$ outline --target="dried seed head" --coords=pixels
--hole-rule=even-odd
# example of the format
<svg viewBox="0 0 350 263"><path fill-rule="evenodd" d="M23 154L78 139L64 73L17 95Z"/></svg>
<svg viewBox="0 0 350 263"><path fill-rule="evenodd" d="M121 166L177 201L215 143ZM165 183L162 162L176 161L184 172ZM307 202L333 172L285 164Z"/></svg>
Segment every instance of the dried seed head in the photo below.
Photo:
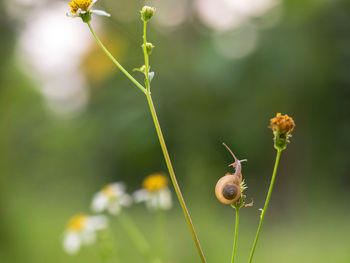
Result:
<svg viewBox="0 0 350 263"><path fill-rule="evenodd" d="M283 150L286 148L287 144L289 141L289 137L291 137L291 133L294 129L295 125L293 118L292 118L287 115L282 115L281 113L277 113L275 117L270 120L270 123L269 128L273 131L274 137L274 145L277 150Z"/></svg>
<svg viewBox="0 0 350 263"><path fill-rule="evenodd" d="M270 121L270 123L269 128L275 132L275 131L280 133L285 134L292 132L295 126L294 120L290 117L287 115L282 115L281 113L277 113L276 117L272 118Z"/></svg>

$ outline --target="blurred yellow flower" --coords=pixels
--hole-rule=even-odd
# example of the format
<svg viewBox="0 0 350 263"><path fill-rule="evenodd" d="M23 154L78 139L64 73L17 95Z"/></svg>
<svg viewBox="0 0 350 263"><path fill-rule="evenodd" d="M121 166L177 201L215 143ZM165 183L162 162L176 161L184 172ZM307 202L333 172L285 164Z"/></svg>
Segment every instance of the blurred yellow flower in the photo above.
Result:
<svg viewBox="0 0 350 263"><path fill-rule="evenodd" d="M145 178L142 184L142 188L134 193L133 196L136 202L145 202L148 209L153 210L159 210L157 209L167 210L171 208L172 204L171 193L168 187L168 183L169 183L168 179L165 175L161 174L151 174Z"/></svg>
<svg viewBox="0 0 350 263"><path fill-rule="evenodd" d="M76 215L72 218L70 220L67 225L67 229L71 231L81 231L83 229L85 222L88 217L87 215L83 214L79 214L77 215Z"/></svg>
<svg viewBox="0 0 350 263"><path fill-rule="evenodd" d="M96 231L104 229L108 226L108 219L104 216L89 216L85 214L77 214L70 219L67 225L66 230L64 233L63 243L63 247L65 251L69 254L76 254L80 249L81 245L88 245L94 243L96 239Z"/></svg>
<svg viewBox="0 0 350 263"><path fill-rule="evenodd" d="M142 186L145 189L152 192L157 191L163 188L168 185L168 180L166 176L161 174L154 174L147 176L144 180Z"/></svg>
<svg viewBox="0 0 350 263"><path fill-rule="evenodd" d="M118 214L123 206L130 206L132 202L132 198L125 192L126 188L125 184L120 182L108 184L102 188L99 192L94 195L92 202L91 207L94 212L102 212L106 210L110 213L114 215Z"/></svg>

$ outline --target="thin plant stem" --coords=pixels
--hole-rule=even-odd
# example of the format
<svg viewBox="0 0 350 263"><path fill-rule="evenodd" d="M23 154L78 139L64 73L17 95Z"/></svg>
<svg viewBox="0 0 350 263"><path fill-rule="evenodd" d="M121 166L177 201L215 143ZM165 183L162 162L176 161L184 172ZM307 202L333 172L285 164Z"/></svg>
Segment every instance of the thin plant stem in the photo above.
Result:
<svg viewBox="0 0 350 263"><path fill-rule="evenodd" d="M105 47L96 35L91 26L89 22L88 24L89 28L95 39L98 44L105 53L112 61L132 82L146 95L148 103L154 123L165 160L170 176L172 182L177 196L183 211L185 217L189 227L198 252L201 259L202 263L207 263L203 252L201 248L200 243L193 224L188 210L183 197L175 175L165 142L160 126L154 105L152 99L150 90L149 73L148 56L145 44L144 48L145 58L145 62L147 66L145 64L145 79L146 89L124 69L120 64L113 56ZM144 24L144 45L146 40L146 24Z"/></svg>
<svg viewBox="0 0 350 263"><path fill-rule="evenodd" d="M162 260L164 259L164 246L165 242L166 218L166 210L165 212L162 208L161 210L161 198L158 194L157 198L158 208L156 212L156 243L157 253L158 257Z"/></svg>
<svg viewBox="0 0 350 263"><path fill-rule="evenodd" d="M240 208L235 207L235 211L236 211L235 215L236 215L235 223L235 227L234 240L233 247L232 258L231 262L234 263L235 261L236 252L237 246L238 235L239 219L239 210Z"/></svg>
<svg viewBox="0 0 350 263"><path fill-rule="evenodd" d="M149 244L138 228L133 221L125 212L121 212L118 216L119 221L130 237L135 244L141 254L145 256L150 257L150 253L151 249Z"/></svg>
<svg viewBox="0 0 350 263"><path fill-rule="evenodd" d="M145 258L148 258L151 263L162 263L161 259L153 255L152 254L151 248L145 237L143 235L132 219L124 212L123 212L118 215L118 218L124 229L125 229L139 251Z"/></svg>
<svg viewBox="0 0 350 263"><path fill-rule="evenodd" d="M147 26L147 22L145 21L144 20L143 33L143 49L145 64L145 83L147 92L150 93L150 89L149 72L149 58L146 45L147 43L147 34L146 36L147 29L146 31Z"/></svg>
<svg viewBox="0 0 350 263"><path fill-rule="evenodd" d="M200 243L188 210L183 197L174 172L172 164L165 142L162 132L154 106L151 95L152 94L148 93L147 98L155 126L159 140L163 153L166 163L170 176L172 182L177 196L181 206L187 222L200 257L202 262L207 263L203 252L201 248Z"/></svg>
<svg viewBox="0 0 350 263"><path fill-rule="evenodd" d="M110 234L110 230L100 231L98 234L98 253L101 260L101 263L106 263L110 262L113 257L119 261L119 253L117 253L117 248L114 241L111 236Z"/></svg>
<svg viewBox="0 0 350 263"><path fill-rule="evenodd" d="M157 227L156 225L157 229L156 228L157 235L156 244L158 257L163 260L164 256L164 248L165 240L164 242L165 232L165 223L166 223L165 219L166 214L164 213L166 212L161 209L158 209L156 217L157 217L156 221Z"/></svg>
<svg viewBox="0 0 350 263"><path fill-rule="evenodd" d="M100 47L105 53L120 70L136 85L145 95L147 91L146 90L135 78L131 76L128 72L113 56L102 43L95 33L90 23L88 23L88 26L91 32L97 43Z"/></svg>
<svg viewBox="0 0 350 263"><path fill-rule="evenodd" d="M280 157L282 150L278 149L277 152L274 168L273 172L272 177L269 188L264 207L261 213L260 220L258 228L253 245L250 256L249 261L249 263L251 263L253 259L254 254L256 247L260 234L262 226L266 212L270 199L276 176L279 163Z"/></svg>
<svg viewBox="0 0 350 263"><path fill-rule="evenodd" d="M148 54L146 48L146 22L144 22L144 35L143 33L144 46L145 66L146 88L148 92L146 94L148 103L154 123L158 137L163 153L164 157L169 173L172 183L179 201L185 217L191 232L193 239L202 262L203 263L207 263L203 252L201 248L199 240L197 235L190 215L186 205L175 175L175 173L172 164L162 132L154 105L151 95L149 77L148 71L149 69L149 65Z"/></svg>

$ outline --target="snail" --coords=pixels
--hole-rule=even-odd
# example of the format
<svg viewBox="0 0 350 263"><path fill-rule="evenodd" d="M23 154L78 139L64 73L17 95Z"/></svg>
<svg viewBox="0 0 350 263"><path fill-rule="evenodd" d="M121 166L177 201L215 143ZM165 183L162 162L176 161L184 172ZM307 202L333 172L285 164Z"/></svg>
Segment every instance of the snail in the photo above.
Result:
<svg viewBox="0 0 350 263"><path fill-rule="evenodd" d="M242 193L241 186L240 186L242 181L241 166L241 162L245 161L247 160L238 160L231 150L230 149L224 142L223 144L228 150L236 161L228 166L233 166L235 169L235 173L231 174L232 173L227 173L222 177L219 179L216 185L215 190L215 194L217 198L221 203L226 204L233 204L240 198Z"/></svg>

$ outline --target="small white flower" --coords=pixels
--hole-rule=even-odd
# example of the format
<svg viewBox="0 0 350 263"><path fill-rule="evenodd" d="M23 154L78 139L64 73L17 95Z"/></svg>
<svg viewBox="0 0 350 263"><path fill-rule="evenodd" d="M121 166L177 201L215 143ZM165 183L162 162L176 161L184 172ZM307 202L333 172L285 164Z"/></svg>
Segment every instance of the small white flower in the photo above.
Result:
<svg viewBox="0 0 350 263"><path fill-rule="evenodd" d="M166 210L170 209L172 207L172 203L171 192L168 187L168 180L166 176L161 174L154 174L147 176L144 180L142 185L143 189L136 191L133 195L135 202L145 202L147 208L151 210L155 210L159 209Z"/></svg>
<svg viewBox="0 0 350 263"><path fill-rule="evenodd" d="M108 17L111 15L106 12L101 10L92 10L93 5L98 1L96 0L72 0L69 4L70 8L71 8L70 12L67 12L66 15L70 17L79 17L83 18L83 21L86 15L90 18L90 14L95 14Z"/></svg>
<svg viewBox="0 0 350 263"><path fill-rule="evenodd" d="M116 183L108 184L100 191L94 195L92 202L91 207L94 212L102 212L105 210L114 215L118 214L123 206L130 206L132 202L132 198L125 192L126 186L122 183L118 182Z"/></svg>
<svg viewBox="0 0 350 263"><path fill-rule="evenodd" d="M76 215L69 221L65 233L64 231L63 246L64 250L69 254L76 254L80 249L81 245L88 245L94 243L96 239L96 231L101 230L107 228L108 224L108 220L106 216L90 216L83 214Z"/></svg>

